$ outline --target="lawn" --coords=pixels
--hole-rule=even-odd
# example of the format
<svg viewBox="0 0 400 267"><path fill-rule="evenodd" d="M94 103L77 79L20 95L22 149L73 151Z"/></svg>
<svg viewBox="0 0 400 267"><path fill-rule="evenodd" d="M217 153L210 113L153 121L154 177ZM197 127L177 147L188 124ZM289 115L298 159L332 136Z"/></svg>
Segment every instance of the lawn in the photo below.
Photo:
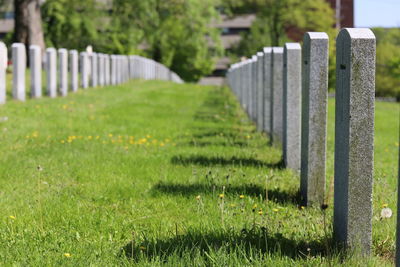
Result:
<svg viewBox="0 0 400 267"><path fill-rule="evenodd" d="M376 118L373 241L373 257L363 259L338 252L331 243L333 190L334 100L329 101L328 153L327 158L327 210L300 207L298 201L299 175L282 168L280 150L269 146L265 135L257 132L227 88L221 88L153 81L134 81L120 86L82 90L65 98L29 100L24 103L10 101L0 108L1 163L0 168L0 265L41 266L111 266L120 265L157 266L295 266L314 265L390 266L394 260L395 217L380 220L380 211L385 203L396 212L397 165L399 144L399 103L376 103Z"/></svg>

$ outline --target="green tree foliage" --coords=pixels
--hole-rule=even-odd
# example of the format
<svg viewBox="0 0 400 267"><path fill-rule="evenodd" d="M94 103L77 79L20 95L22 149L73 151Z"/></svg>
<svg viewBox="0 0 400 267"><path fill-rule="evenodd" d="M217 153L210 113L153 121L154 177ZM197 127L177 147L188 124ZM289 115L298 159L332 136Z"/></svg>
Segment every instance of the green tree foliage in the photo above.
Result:
<svg viewBox="0 0 400 267"><path fill-rule="evenodd" d="M334 88L335 72L335 45L336 31L333 26L335 21L333 11L329 4L324 0L224 0L223 6L225 10L232 14L239 13L256 12L257 17L251 28L249 33L244 34L242 40L237 47L233 50L234 56L251 55L267 46L283 46L286 42L295 41L301 41L303 33L309 31L317 31L326 32L330 38L330 57L329 72L330 88ZM290 37L286 34L290 32Z"/></svg>
<svg viewBox="0 0 400 267"><path fill-rule="evenodd" d="M211 21L218 17L214 0L149 0L145 1L139 0L114 0L114 9L119 11L112 18L121 25L134 25L134 27L142 29L144 33L142 37L141 44L147 46L146 52L147 56L151 57L155 60L161 62L176 72L184 79L188 81L196 81L205 75L210 73L214 66L214 59L222 53L219 38L219 31L210 27ZM130 19L124 22L126 18Z"/></svg>
<svg viewBox="0 0 400 267"><path fill-rule="evenodd" d="M377 60L376 73L376 96L390 96L395 97L400 101L400 53L399 55L400 47L400 28L385 29L383 28L375 28L373 30L376 36L377 40L377 55L376 62Z"/></svg>
<svg viewBox="0 0 400 267"><path fill-rule="evenodd" d="M43 7L43 15L45 23L45 34L47 44L57 47L84 49L87 45L92 45L94 49L100 52L131 54L141 54L152 58L166 65L176 72L184 79L188 81L196 81L213 70L214 64L214 59L222 53L218 31L210 27L212 21L218 17L214 0L113 0L108 2L92 0L48 0Z"/></svg>
<svg viewBox="0 0 400 267"><path fill-rule="evenodd" d="M43 26L46 44L47 46L70 48L83 50L88 45L93 45L99 38L99 25L101 25L101 20L103 19L101 9L98 8L99 4L94 0L47 0L42 7Z"/></svg>

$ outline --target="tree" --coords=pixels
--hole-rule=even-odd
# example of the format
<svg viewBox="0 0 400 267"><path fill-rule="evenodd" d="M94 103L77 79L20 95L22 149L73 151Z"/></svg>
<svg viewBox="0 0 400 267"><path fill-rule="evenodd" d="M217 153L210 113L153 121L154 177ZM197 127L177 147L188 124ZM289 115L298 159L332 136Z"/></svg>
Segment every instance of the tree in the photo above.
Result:
<svg viewBox="0 0 400 267"><path fill-rule="evenodd" d="M42 26L41 7L40 9L41 1L39 0L14 0L15 24L15 28L14 32L13 41L23 43L28 47L33 44L40 46L44 50L45 46Z"/></svg>
<svg viewBox="0 0 400 267"><path fill-rule="evenodd" d="M141 37L140 44L145 47L145 54L169 67L187 81L197 81L203 76L211 72L214 65L214 59L222 53L219 38L219 32L210 26L212 20L218 16L215 7L215 0L209 0L114 0L113 5L113 18L114 24L124 28L129 32L136 31L136 35Z"/></svg>
<svg viewBox="0 0 400 267"><path fill-rule="evenodd" d="M43 15L44 28L46 44L57 48L77 49L84 50L89 45L93 45L96 47L98 41L100 26L104 26L104 23L100 23L100 13L99 4L94 0L87 0L83 1L79 0L47 0L42 7Z"/></svg>
<svg viewBox="0 0 400 267"><path fill-rule="evenodd" d="M388 96L395 97L400 101L400 56L398 52L400 49L400 29L398 28L389 29L379 28L374 28L373 31L375 33L377 41L376 75L376 96Z"/></svg>

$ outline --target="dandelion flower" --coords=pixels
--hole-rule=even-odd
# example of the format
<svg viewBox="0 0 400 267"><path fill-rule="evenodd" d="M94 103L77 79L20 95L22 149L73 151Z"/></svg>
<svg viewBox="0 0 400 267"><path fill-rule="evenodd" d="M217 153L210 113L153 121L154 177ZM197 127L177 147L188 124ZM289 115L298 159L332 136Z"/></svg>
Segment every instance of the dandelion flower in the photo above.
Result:
<svg viewBox="0 0 400 267"><path fill-rule="evenodd" d="M9 218L13 220L16 220L16 217L12 215L10 215Z"/></svg>
<svg viewBox="0 0 400 267"><path fill-rule="evenodd" d="M280 210L276 208L273 209L274 212L278 212Z"/></svg>
<svg viewBox="0 0 400 267"><path fill-rule="evenodd" d="M385 202L382 206L382 208L387 208L388 206L387 202L386 204Z"/></svg>
<svg viewBox="0 0 400 267"><path fill-rule="evenodd" d="M219 198L222 199L224 198L224 194L219 194Z"/></svg>
<svg viewBox="0 0 400 267"><path fill-rule="evenodd" d="M244 199L244 195L240 195L239 197L240 199Z"/></svg>
<svg viewBox="0 0 400 267"><path fill-rule="evenodd" d="M71 257L71 254L69 253L64 253L64 255L63 253L64 257L69 258Z"/></svg>
<svg viewBox="0 0 400 267"><path fill-rule="evenodd" d="M392 215L393 214L391 209L387 207L386 207L382 209L381 212L381 218L386 219L386 218L390 218Z"/></svg>
<svg viewBox="0 0 400 267"><path fill-rule="evenodd" d="M200 200L201 198L201 196L199 194L197 197L196 195L196 200Z"/></svg>
<svg viewBox="0 0 400 267"><path fill-rule="evenodd" d="M261 211L260 209L258 212L259 215L262 215L263 213L262 209Z"/></svg>
<svg viewBox="0 0 400 267"><path fill-rule="evenodd" d="M303 206L301 206L300 209L303 210L306 208Z"/></svg>
<svg viewBox="0 0 400 267"><path fill-rule="evenodd" d="M59 141L63 144L66 142L63 140Z"/></svg>
<svg viewBox="0 0 400 267"><path fill-rule="evenodd" d="M110 133L110 134L107 135L111 138L112 136L113 138L113 134Z"/></svg>

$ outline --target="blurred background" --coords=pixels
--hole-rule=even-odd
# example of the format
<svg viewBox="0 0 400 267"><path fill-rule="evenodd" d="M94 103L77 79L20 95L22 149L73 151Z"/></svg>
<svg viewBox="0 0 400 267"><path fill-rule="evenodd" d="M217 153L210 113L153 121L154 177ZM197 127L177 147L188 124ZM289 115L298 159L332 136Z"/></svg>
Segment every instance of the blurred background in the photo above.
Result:
<svg viewBox="0 0 400 267"><path fill-rule="evenodd" d="M205 84L222 84L225 73L231 63L248 57L267 46L280 46L289 41L301 42L305 31L325 31L330 37L330 89L334 89L335 79L335 39L339 29L346 27L371 27L377 38L377 73L376 95L382 97L393 97L400 101L400 15L400 0L394 0L0 0L0 39L9 45L13 42L21 42L27 45L36 44L43 48L50 47L85 50L90 44L96 52L143 55L166 65L188 82L199 82Z"/></svg>

